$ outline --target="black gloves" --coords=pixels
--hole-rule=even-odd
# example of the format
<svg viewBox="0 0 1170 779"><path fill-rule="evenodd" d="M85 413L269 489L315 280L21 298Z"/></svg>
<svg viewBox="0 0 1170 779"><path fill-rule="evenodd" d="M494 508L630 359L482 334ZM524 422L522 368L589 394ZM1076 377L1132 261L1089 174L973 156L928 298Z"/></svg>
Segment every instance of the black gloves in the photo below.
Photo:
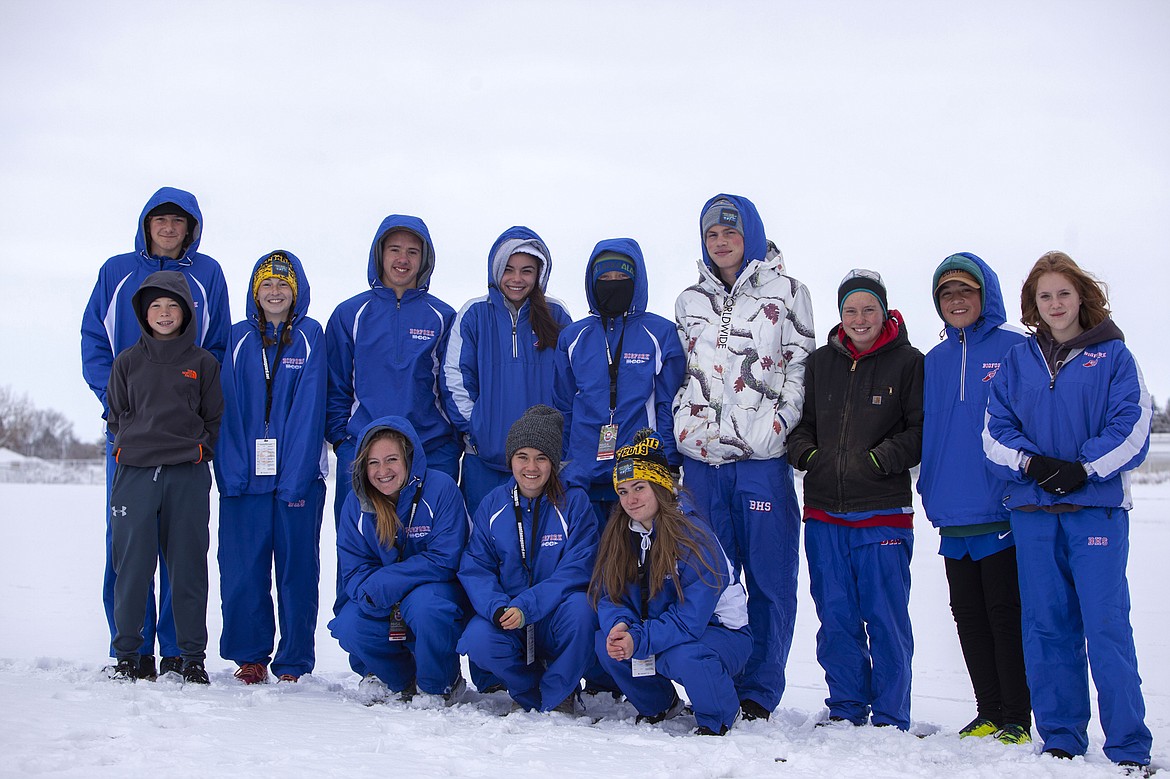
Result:
<svg viewBox="0 0 1170 779"><path fill-rule="evenodd" d="M1036 455L1031 457L1025 471L1028 476L1036 481L1045 491L1058 496L1064 496L1081 488L1087 480L1087 474L1084 468L1079 462L1062 460L1041 455Z"/></svg>
<svg viewBox="0 0 1170 779"><path fill-rule="evenodd" d="M1046 482L1056 474L1060 466L1064 461L1040 455L1033 455L1025 468L1025 473L1043 487Z"/></svg>
<svg viewBox="0 0 1170 779"><path fill-rule="evenodd" d="M507 608L506 606L502 606L497 609L493 615L492 620L493 625L498 628L500 627L500 622Z"/></svg>
<svg viewBox="0 0 1170 779"><path fill-rule="evenodd" d="M800 470L808 470L811 463L818 450L814 448L804 453L798 460L796 467Z"/></svg>

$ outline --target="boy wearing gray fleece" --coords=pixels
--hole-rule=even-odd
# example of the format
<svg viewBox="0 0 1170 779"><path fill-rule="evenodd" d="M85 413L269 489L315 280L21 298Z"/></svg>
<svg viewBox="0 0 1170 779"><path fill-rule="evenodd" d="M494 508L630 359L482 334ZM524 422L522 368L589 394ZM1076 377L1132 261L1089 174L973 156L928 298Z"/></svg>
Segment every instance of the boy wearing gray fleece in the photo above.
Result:
<svg viewBox="0 0 1170 779"><path fill-rule="evenodd" d="M207 641L206 612L208 577L210 462L224 408L219 363L209 352L195 345L194 307L187 279L178 271L160 271L149 275L132 299L143 333L138 342L115 357L107 393L109 430L114 437L115 471L110 504L113 562L117 575L114 597L116 666L110 678L129 682L139 678L138 664L147 596L160 549L168 569L175 623L184 681L205 684L209 681L203 665Z"/></svg>

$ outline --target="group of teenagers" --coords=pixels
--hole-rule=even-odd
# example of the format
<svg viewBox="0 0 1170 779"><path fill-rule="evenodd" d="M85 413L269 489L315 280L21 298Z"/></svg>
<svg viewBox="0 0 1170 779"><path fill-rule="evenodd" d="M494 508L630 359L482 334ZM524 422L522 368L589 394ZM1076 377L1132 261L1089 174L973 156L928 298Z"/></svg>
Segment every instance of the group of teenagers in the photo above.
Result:
<svg viewBox="0 0 1170 779"><path fill-rule="evenodd" d="M458 655L466 655L478 691L505 691L525 710L573 712L591 695L624 695L644 722L662 722L690 708L700 734L723 735L740 719L767 719L780 703L795 619L801 527L819 628L815 648L829 691L824 726L910 726L912 634L908 605L914 532L911 468L922 463L917 485L927 517L939 528L953 613L978 713L959 735L1029 744L1033 711L1045 753L1061 759L1086 754L1090 708L1087 669L1092 666L1107 757L1130 770L1147 771L1151 749L1130 622L1127 580L1129 479L1148 451L1152 402L1099 282L1062 252L1047 252L1029 270L1019 297L1026 334L1008 326L999 279L984 259L966 252L945 257L930 282L943 339L925 356L913 346L879 272L855 268L836 290L840 320L817 348L809 290L792 276L749 199L717 194L700 210L698 280L677 297L674 322L647 310L648 269L635 239L599 241L583 267L589 315L576 321L546 291L553 263L543 239L525 226L506 229L487 253L487 292L456 311L428 291L437 258L428 228L418 217L391 215L380 224L369 249L368 289L338 305L324 329L309 316L310 284L300 259L281 249L258 259L248 284L245 320L229 325L227 289L217 261L198 252L203 219L193 194L163 187L143 207L133 251L105 262L82 320L84 376L102 403L108 429L106 606L115 679L136 681L171 672L204 684L211 467L219 494L219 565L223 618L220 651L243 683L292 682L313 670L327 450L336 453L335 511L338 569L331 631L347 654L368 701L427 695L455 703L467 690ZM802 512L793 470L804 471ZM161 569L158 610L152 590L156 565Z"/></svg>

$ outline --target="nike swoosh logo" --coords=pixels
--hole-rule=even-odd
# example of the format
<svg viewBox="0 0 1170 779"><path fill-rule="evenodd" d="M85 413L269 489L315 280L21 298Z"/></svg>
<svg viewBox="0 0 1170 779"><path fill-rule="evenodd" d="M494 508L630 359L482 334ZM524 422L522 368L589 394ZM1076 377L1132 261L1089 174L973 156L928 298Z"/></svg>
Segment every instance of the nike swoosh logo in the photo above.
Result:
<svg viewBox="0 0 1170 779"><path fill-rule="evenodd" d="M1012 531L1011 530L1007 531L1007 532L999 534L998 535L999 540L1003 540L1004 539L1009 535L1010 535Z"/></svg>

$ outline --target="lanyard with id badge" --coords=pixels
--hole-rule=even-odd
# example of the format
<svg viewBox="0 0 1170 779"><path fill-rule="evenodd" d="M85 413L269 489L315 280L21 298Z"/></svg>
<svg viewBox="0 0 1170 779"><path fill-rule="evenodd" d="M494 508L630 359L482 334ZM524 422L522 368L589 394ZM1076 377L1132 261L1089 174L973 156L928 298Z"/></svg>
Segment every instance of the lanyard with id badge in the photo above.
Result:
<svg viewBox="0 0 1170 779"><path fill-rule="evenodd" d="M609 404L610 414L609 423L601 426L599 441L596 459L598 462L612 460L615 455L617 441L618 427L614 422L614 418L617 402L617 390L618 370L620 363L626 323L626 316L622 315L622 330L617 342L615 352L611 354L607 339L605 344L610 384L610 400Z"/></svg>
<svg viewBox="0 0 1170 779"><path fill-rule="evenodd" d="M518 487L513 487L513 494L514 509L516 518L521 560L528 575L529 589L533 584L533 573L536 551L538 547L537 538L539 519L539 509L540 497L533 499L533 506L531 551L532 561L528 560L528 547L525 540ZM536 661L535 640L535 625L531 622L525 626L525 659L526 665L531 665Z"/></svg>
<svg viewBox="0 0 1170 779"><path fill-rule="evenodd" d="M389 624L389 631L388 636L390 642L403 642L411 640L413 636L411 631L402 614L401 603L395 603L392 607ZM423 483L420 482L413 497L408 522L406 528L407 534L412 526L415 513L423 492ZM402 549L399 545L396 536L394 545L400 561L402 557Z"/></svg>
<svg viewBox="0 0 1170 779"><path fill-rule="evenodd" d="M273 399L274 374L280 362L280 353L284 344L278 333L278 341L272 366L269 364L266 350L261 343L261 353L266 385L266 398L264 424L265 437L255 440L255 476L275 476L277 472L277 439L268 437L271 410Z"/></svg>
<svg viewBox="0 0 1170 779"><path fill-rule="evenodd" d="M650 589L649 574L650 564L647 558L651 544L649 533L643 533L641 543L641 553L638 566L640 581L641 599L641 617L643 624L649 619L649 609ZM646 658L640 659L631 657L631 671L633 677L644 677L656 675L655 654L650 654Z"/></svg>

